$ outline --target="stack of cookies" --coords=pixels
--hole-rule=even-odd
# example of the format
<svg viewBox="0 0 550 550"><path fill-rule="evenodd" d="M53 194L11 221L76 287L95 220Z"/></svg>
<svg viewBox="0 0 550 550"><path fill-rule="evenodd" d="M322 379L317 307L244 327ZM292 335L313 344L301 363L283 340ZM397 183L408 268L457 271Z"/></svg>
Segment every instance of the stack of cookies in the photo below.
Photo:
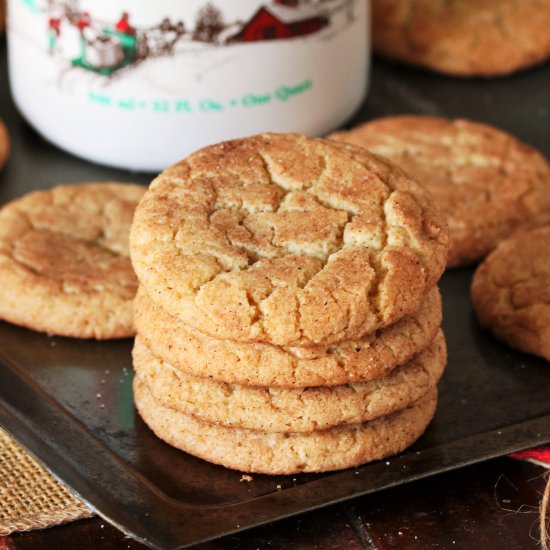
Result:
<svg viewBox="0 0 550 550"><path fill-rule="evenodd" d="M143 419L161 439L196 456L241 471L277 474L324 471L352 467L402 451L422 434L434 414L437 398L436 385L446 363L445 341L441 332L441 303L436 284L445 266L448 243L447 225L426 192L393 164L352 145L294 135L268 134L214 145L201 150L163 172L151 185L136 211L130 238L131 258L140 283L135 309L137 336L134 351L134 392L136 405Z"/></svg>

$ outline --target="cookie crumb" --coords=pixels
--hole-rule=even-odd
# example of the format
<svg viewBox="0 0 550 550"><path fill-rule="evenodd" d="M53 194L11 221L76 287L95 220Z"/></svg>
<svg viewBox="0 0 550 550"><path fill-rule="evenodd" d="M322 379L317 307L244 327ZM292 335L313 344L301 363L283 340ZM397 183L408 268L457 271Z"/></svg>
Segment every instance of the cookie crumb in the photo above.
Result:
<svg viewBox="0 0 550 550"><path fill-rule="evenodd" d="M245 481L250 482L253 480L253 477L249 475L242 475L239 481L241 482Z"/></svg>

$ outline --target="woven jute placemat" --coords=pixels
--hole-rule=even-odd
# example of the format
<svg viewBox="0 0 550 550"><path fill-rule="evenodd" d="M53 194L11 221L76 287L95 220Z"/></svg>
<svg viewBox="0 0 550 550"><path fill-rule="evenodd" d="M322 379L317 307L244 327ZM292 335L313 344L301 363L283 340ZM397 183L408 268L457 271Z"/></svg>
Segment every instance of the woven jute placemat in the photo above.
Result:
<svg viewBox="0 0 550 550"><path fill-rule="evenodd" d="M80 500L73 495L39 464L4 431L0 427L0 537L18 531L24 531L44 528L75 520L92 516L93 512Z"/></svg>

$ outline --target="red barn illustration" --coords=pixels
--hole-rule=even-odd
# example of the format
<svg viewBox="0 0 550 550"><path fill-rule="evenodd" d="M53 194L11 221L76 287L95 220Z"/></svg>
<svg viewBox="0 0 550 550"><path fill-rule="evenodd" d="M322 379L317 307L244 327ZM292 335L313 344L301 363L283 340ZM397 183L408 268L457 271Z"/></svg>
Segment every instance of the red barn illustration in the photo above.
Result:
<svg viewBox="0 0 550 550"><path fill-rule="evenodd" d="M231 41L243 41L248 42L266 40L283 39L313 34L329 24L328 18L319 14L319 10L306 3L295 0L276 0L271 4L261 7L242 28L239 33L232 37Z"/></svg>

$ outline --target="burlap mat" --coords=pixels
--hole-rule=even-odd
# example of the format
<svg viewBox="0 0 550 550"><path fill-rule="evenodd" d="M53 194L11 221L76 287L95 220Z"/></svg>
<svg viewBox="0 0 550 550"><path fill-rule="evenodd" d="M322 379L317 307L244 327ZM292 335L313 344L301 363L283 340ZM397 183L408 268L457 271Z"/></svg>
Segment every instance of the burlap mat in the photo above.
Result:
<svg viewBox="0 0 550 550"><path fill-rule="evenodd" d="M48 527L75 520L92 516L93 514L84 503L71 494L25 451L0 427L0 536L7 535L16 531L24 531Z"/></svg>

